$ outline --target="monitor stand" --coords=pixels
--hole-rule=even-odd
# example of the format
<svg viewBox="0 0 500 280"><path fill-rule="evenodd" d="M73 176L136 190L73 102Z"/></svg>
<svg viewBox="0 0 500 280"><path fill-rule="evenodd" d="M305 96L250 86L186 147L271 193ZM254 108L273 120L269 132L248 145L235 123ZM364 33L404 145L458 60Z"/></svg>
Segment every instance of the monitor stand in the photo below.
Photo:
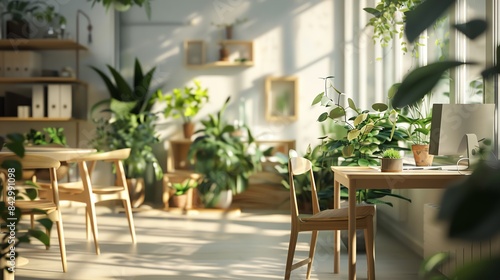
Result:
<svg viewBox="0 0 500 280"><path fill-rule="evenodd" d="M477 137L475 134L466 134L467 152L468 164L468 168L470 171L474 165L481 159L479 144Z"/></svg>

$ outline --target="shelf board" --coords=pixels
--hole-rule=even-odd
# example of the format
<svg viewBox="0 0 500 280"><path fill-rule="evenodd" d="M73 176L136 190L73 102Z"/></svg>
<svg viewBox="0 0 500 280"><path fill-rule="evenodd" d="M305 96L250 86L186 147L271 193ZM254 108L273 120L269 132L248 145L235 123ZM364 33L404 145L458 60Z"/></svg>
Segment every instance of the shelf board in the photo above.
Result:
<svg viewBox="0 0 500 280"><path fill-rule="evenodd" d="M254 62L252 61L238 62L220 61L217 61L213 62L200 65L187 65L188 67L193 68L207 68L226 67L250 67L254 66Z"/></svg>
<svg viewBox="0 0 500 280"><path fill-rule="evenodd" d="M72 40L64 39L2 39L0 42L0 50L78 50L87 50L87 47L80 44Z"/></svg>
<svg viewBox="0 0 500 280"><path fill-rule="evenodd" d="M45 117L41 118L35 118L31 117L29 118L9 117L0 117L0 122L71 122L80 121L79 119L71 118L49 118Z"/></svg>
<svg viewBox="0 0 500 280"><path fill-rule="evenodd" d="M13 84L36 83L68 83L81 84L85 84L87 83L83 81L72 77L0 77L0 84Z"/></svg>

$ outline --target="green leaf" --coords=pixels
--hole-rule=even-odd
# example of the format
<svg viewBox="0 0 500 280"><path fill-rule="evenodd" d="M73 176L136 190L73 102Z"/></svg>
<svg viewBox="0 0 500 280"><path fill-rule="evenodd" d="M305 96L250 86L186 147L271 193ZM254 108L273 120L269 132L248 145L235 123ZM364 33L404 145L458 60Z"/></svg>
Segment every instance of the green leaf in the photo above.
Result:
<svg viewBox="0 0 500 280"><path fill-rule="evenodd" d="M358 162L357 162L359 166L370 166L370 164L369 160L362 158L363 159L359 159Z"/></svg>
<svg viewBox="0 0 500 280"><path fill-rule="evenodd" d="M438 1L425 1L420 4L413 10L406 13L406 25L405 34L409 42L412 43L419 37L421 33L433 24L450 6L454 4L456 0L440 0Z"/></svg>
<svg viewBox="0 0 500 280"><path fill-rule="evenodd" d="M428 279L428 277L432 275L444 264L451 259L451 257L450 253L446 252L439 252L428 257L423 261L419 269L419 274L420 278L424 279ZM442 280L448 279L443 276Z"/></svg>
<svg viewBox="0 0 500 280"><path fill-rule="evenodd" d="M337 107L330 111L329 116L332 119L334 119L345 116L345 112L346 113L343 107Z"/></svg>
<svg viewBox="0 0 500 280"><path fill-rule="evenodd" d="M15 174L16 180L21 180L22 178L22 167L21 163L17 160L7 159L2 162L1 167L4 169L14 168L15 170Z"/></svg>
<svg viewBox="0 0 500 280"><path fill-rule="evenodd" d="M357 108L354 102L351 98L348 98L348 101L349 107L355 110L357 110Z"/></svg>
<svg viewBox="0 0 500 280"><path fill-rule="evenodd" d="M323 95L324 97L324 92L322 92L316 96L313 101L311 105L312 106L320 102L321 102Z"/></svg>
<svg viewBox="0 0 500 280"><path fill-rule="evenodd" d="M37 239L41 242L46 246L50 246L50 239L48 236L48 235L41 231L40 230L28 229L28 231L29 235Z"/></svg>
<svg viewBox="0 0 500 280"><path fill-rule="evenodd" d="M379 17L383 14L380 11L374 8L368 7L364 8L363 9L363 10L376 17Z"/></svg>
<svg viewBox="0 0 500 280"><path fill-rule="evenodd" d="M384 103L374 103L372 106L372 107L375 111L382 112L387 110L388 109L388 105Z"/></svg>
<svg viewBox="0 0 500 280"><path fill-rule="evenodd" d="M394 84L390 87L390 88L388 92L388 98L391 99L393 98L396 93L398 89L401 84L402 83L396 83Z"/></svg>
<svg viewBox="0 0 500 280"><path fill-rule="evenodd" d="M445 71L451 68L459 66L468 63L456 61L443 61L439 62L436 62L416 69L407 75L397 90L392 102L393 107L397 108L401 108L415 103L422 99L426 94L432 90L434 86L438 83ZM429 2L427 1L423 3Z"/></svg>
<svg viewBox="0 0 500 280"><path fill-rule="evenodd" d="M478 19L476 19L462 24L458 24L454 25L455 28L461 32L470 39L474 40L476 38L485 32L487 28L487 22L484 20Z"/></svg>
<svg viewBox="0 0 500 280"><path fill-rule="evenodd" d="M328 114L329 113L325 112L323 113L319 116L317 120L318 122L322 122L326 120L328 118Z"/></svg>

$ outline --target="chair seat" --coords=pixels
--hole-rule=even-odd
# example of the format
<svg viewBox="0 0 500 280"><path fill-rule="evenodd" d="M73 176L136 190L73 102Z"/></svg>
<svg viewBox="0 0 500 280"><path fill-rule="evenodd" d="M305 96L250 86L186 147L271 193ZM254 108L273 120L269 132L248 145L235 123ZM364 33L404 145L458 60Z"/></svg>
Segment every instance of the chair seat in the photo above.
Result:
<svg viewBox="0 0 500 280"><path fill-rule="evenodd" d="M348 220L348 208L341 208L339 209L332 209L324 210L310 217L301 219L303 222L323 220ZM374 216L375 210L374 206L358 206L356 209L356 219L360 219L371 216Z"/></svg>
<svg viewBox="0 0 500 280"><path fill-rule="evenodd" d="M56 204L51 201L27 201L19 200L17 201L16 202L16 206L24 212L33 212L33 209L38 209L46 211L56 210L57 208Z"/></svg>
<svg viewBox="0 0 500 280"><path fill-rule="evenodd" d="M63 193L78 194L84 191L84 187L82 182L81 181L77 181L75 182L63 183L59 184L59 191ZM109 186L93 185L93 187L92 192L96 194L101 194L114 193L119 192L124 190L124 186Z"/></svg>

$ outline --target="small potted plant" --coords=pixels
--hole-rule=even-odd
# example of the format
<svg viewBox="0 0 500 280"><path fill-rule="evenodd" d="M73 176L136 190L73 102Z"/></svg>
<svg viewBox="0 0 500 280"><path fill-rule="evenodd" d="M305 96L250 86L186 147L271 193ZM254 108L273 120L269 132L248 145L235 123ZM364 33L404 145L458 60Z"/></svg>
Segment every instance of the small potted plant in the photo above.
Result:
<svg viewBox="0 0 500 280"><path fill-rule="evenodd" d="M401 172L402 170L403 164L401 156L399 151L396 150L391 148L384 151L381 160L381 171L384 172Z"/></svg>
<svg viewBox="0 0 500 280"><path fill-rule="evenodd" d="M431 110L430 98L425 97L413 104L405 107L400 110L398 122L398 127L406 136L406 140L410 142L416 166L428 166L432 165L434 155L429 154L430 129L432 117ZM398 83L393 85L389 91L389 98L393 97L397 89L401 85Z"/></svg>
<svg viewBox="0 0 500 280"><path fill-rule="evenodd" d="M219 28L221 28L225 30L225 37L227 40L231 40L233 37L233 27L237 25L241 24L247 21L246 17L242 19L236 19L235 21L228 23L211 23L214 25Z"/></svg>
<svg viewBox="0 0 500 280"><path fill-rule="evenodd" d="M190 191L198 186L198 181L192 178L188 178L180 182L172 182L170 186L174 193L170 200L171 201L170 206L185 209L191 208L193 206L188 203L189 199L188 197L190 193Z"/></svg>
<svg viewBox="0 0 500 280"><path fill-rule="evenodd" d="M166 103L164 114L165 117L182 118L183 126L184 138L190 139L194 132L194 124L192 121L193 117L197 115L202 107L204 105L209 101L208 90L207 88L202 88L201 83L194 79L194 86L186 86L183 88L174 88L171 93L158 96L158 99Z"/></svg>
<svg viewBox="0 0 500 280"><path fill-rule="evenodd" d="M53 28L52 25L57 18L57 22L62 28L66 22L66 18L62 15L56 12L54 6L48 4L44 1L5 0L0 2L0 8L3 7L2 16L8 15L10 16L6 22L6 38L30 38L30 31L29 24L30 14L35 19L41 22L47 22L49 29Z"/></svg>

